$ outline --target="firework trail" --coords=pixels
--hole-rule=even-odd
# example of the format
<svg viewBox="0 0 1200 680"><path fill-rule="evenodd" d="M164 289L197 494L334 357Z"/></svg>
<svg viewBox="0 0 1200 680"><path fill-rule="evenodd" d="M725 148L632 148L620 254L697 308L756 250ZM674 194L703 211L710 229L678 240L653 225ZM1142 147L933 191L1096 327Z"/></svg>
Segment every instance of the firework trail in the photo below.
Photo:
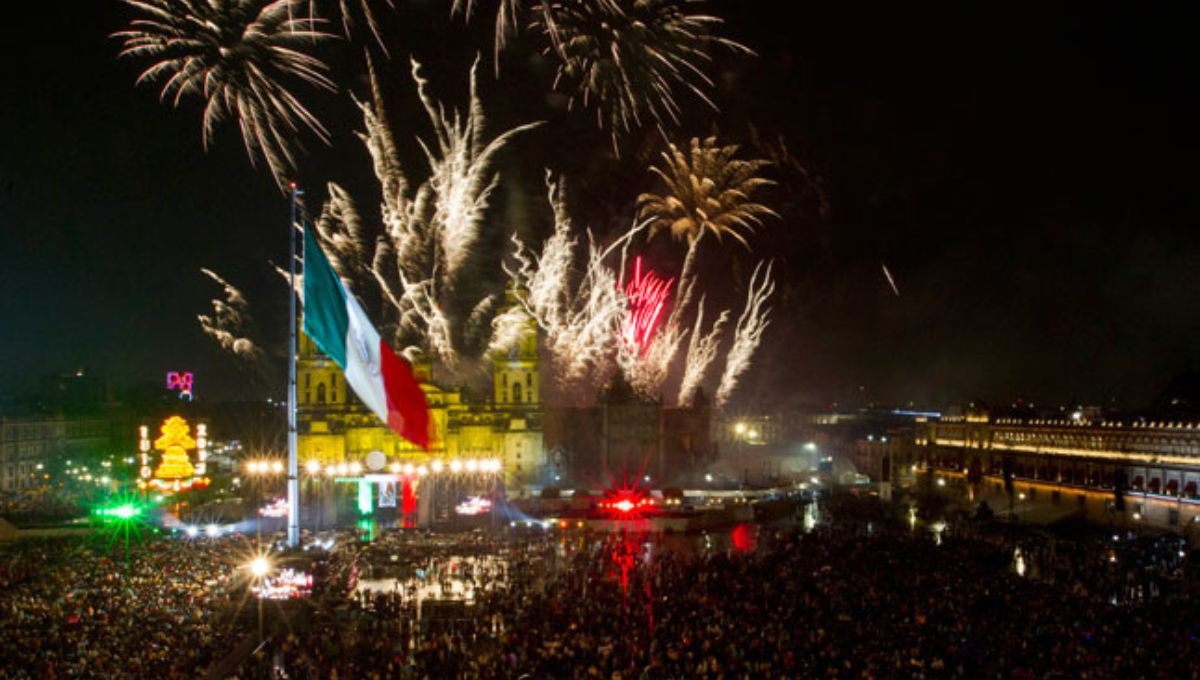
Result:
<svg viewBox="0 0 1200 680"><path fill-rule="evenodd" d="M485 352L495 345L490 337L499 297L490 294L468 301L462 319L448 312L459 300L457 285L475 273L471 265L491 192L498 184L499 174L491 169L497 153L516 135L541 124L533 123L512 128L490 139L485 136L485 116L476 88L478 58L471 70L469 107L465 115L445 108L430 97L418 63L413 61L410 69L420 100L435 133L432 142L417 138L430 166L429 176L413 188L401 163L396 142L382 102L383 98L373 63L368 59L371 98L358 102L366 128L358 135L369 152L381 191L382 228L374 232L366 228L350 194L333 183L317 230L335 269L357 292L377 291L386 307L387 327L392 328L394 341L409 358L424 352L454 372L476 358L475 344Z"/></svg>
<svg viewBox="0 0 1200 680"><path fill-rule="evenodd" d="M374 241L363 222L362 217L349 193L333 182L327 184L328 199L323 205L319 217L313 222L317 237L332 265L339 275L361 288L371 279L370 264L374 248Z"/></svg>
<svg viewBox="0 0 1200 680"><path fill-rule="evenodd" d="M513 264L504 264L520 307L495 319L493 340L499 348L511 346L497 340L500 336L515 338L527 330L530 319L542 330L551 376L569 397L584 397L619 369L635 392L644 397L656 399L670 376L672 361L689 335L678 403L689 405L716 357L719 344L730 319L730 311L722 310L706 330L702 298L694 322L684 328L681 315L673 310L666 323L660 323L671 282L644 271L637 257L628 283L620 275L630 241L647 226L645 222L636 223L606 249L596 246L589 231L586 249L573 234L573 227L566 211L561 184L547 175L548 199L554 211L554 231L537 252L514 237ZM752 278L746 308L739 320L721 386L722 399L727 399L756 351L767 322L766 299L772 294L771 267L759 265ZM620 249L622 268L615 271L605 260Z"/></svg>
<svg viewBox="0 0 1200 680"><path fill-rule="evenodd" d="M893 277L886 264L882 264L882 270L888 283L897 298L901 295Z"/></svg>
<svg viewBox="0 0 1200 680"><path fill-rule="evenodd" d="M477 94L478 57L470 70L470 103L467 117L463 118L456 112L452 118L447 118L442 107L431 99L426 90L427 81L420 76L418 62L412 61L412 76L435 131L437 147L432 150L423 140L419 140L432 170L429 182L435 198L435 221L441 249L444 255L447 280L459 271L478 238L479 229L490 194L498 182L498 173L491 172L491 164L496 153L515 135L539 127L540 122L522 125L504 132L487 143L483 144L484 112Z"/></svg>
<svg viewBox="0 0 1200 680"><path fill-rule="evenodd" d="M652 123L661 130L665 124L678 124L680 107L675 97L679 91L690 92L716 111L717 107L705 92L714 84L705 71L712 59L711 52L714 47L725 47L737 53L753 54L750 49L736 42L713 35L712 30L722 23L719 18L688 12L698 2L678 2L674 0L562 0L537 4L531 27L548 36L550 44L544 53L559 60L553 89L568 89L571 107L594 108L598 126L611 132L615 150L618 135Z"/></svg>
<svg viewBox="0 0 1200 680"><path fill-rule="evenodd" d="M704 297L698 303L696 319L692 330L686 357L684 372L679 392L678 403L682 406L691 406L697 391L704 379L708 369L716 357L721 334L730 316L729 310L723 310L707 333L703 333L704 307Z"/></svg>
<svg viewBox="0 0 1200 680"><path fill-rule="evenodd" d="M664 383L669 375L670 365L686 332L681 332L677 327L668 325L658 330L653 339L642 352L623 343L618 351L617 362L633 390L640 396L651 399L659 397Z"/></svg>
<svg viewBox="0 0 1200 680"><path fill-rule="evenodd" d="M496 13L494 44L494 61L498 73L500 52L505 48L509 40L515 37L521 26L521 15L523 11L523 0L499 0ZM452 15L463 14L469 23L475 6L475 0L454 0L451 11Z"/></svg>
<svg viewBox="0 0 1200 680"><path fill-rule="evenodd" d="M319 19L299 16L300 0L120 0L139 13L126 30L113 34L124 41L119 56L150 60L152 64L141 73L136 83L162 83L160 98L177 106L186 95L197 95L205 101L201 139L207 150L217 125L232 117L237 121L251 163L261 156L281 188L285 187L296 160L291 146L302 127L328 143L328 133L314 114L303 105L284 82L294 78L321 89L336 91L324 63L303 51L301 47L331 37L317 28Z"/></svg>
<svg viewBox="0 0 1200 680"><path fill-rule="evenodd" d="M553 181L547 173L548 199L553 209L555 224L554 233L543 242L539 255L514 236L513 265L504 264L505 271L513 282L515 296L529 318L533 319L545 334L545 345L556 380L566 392L592 386L607 377L613 367L613 356L626 310L626 303L615 273L602 262L612 249L601 251L589 237L585 263L581 275L573 276L578 240L571 235L572 226L567 213L560 183Z"/></svg>
<svg viewBox="0 0 1200 680"><path fill-rule="evenodd" d="M348 40L353 38L353 30L356 24L354 17L356 11L362 15L362 19L366 24L375 42L385 54L390 55L379 30L379 26L373 6L378 3L373 0L338 0L338 8L341 18L343 33ZM316 18L315 0L309 0L309 18ZM388 9L395 11L395 6L393 0L384 0Z"/></svg>
<svg viewBox="0 0 1200 680"><path fill-rule="evenodd" d="M734 158L739 148L735 145L718 146L716 136L703 139L692 138L686 152L673 144L662 155L662 165L650 168L667 187L663 194L643 193L637 198L639 218L645 220L652 239L659 231L666 231L676 240L686 240L688 249L679 279L677 300L666 325L678 333L691 301L695 283L694 269L699 243L709 233L720 241L727 235L749 248L742 231L751 232L767 216L778 216L769 207L751 200L752 194L760 188L772 184L771 180L760 177L759 172L770 163L764 160L745 160Z"/></svg>
<svg viewBox="0 0 1200 680"><path fill-rule="evenodd" d="M727 235L748 248L748 243L741 232L751 232L767 216L776 216L771 209L752 200L753 192L772 182L758 175L768 161L737 159L737 145L720 146L714 136L701 140L694 137L685 151L673 145L662 155L663 163L651 169L667 187L662 194L643 193L638 199L638 214L653 238L659 231L667 231L674 239L687 241L687 251L677 287L677 299L656 341L659 346L649 353L659 364L652 370L645 366L640 369L642 387L649 388L652 380L665 375L679 345L689 332L685 327L697 281L695 267L701 241L710 233L720 241ZM724 312L708 333L702 334L699 324L692 327L680 393L681 403L690 402L715 354L721 331L728 319ZM755 347L755 343L741 360L748 361ZM702 320L702 310L697 311L697 324ZM732 375L729 390L738 376Z"/></svg>
<svg viewBox="0 0 1200 680"><path fill-rule="evenodd" d="M204 332L218 342L223 349L239 357L249 360L257 358L261 355L261 351L253 341L244 336L249 322L248 303L242 292L211 270L201 268L201 272L222 287L225 299L212 299L213 315L198 315L198 320Z"/></svg>
<svg viewBox="0 0 1200 680"><path fill-rule="evenodd" d="M522 306L513 306L492 318L491 325L492 330L486 354L490 357L501 357L513 347L517 347L527 338L530 333L536 333L536 323Z"/></svg>
<svg viewBox="0 0 1200 680"><path fill-rule="evenodd" d="M769 323L770 308L764 308L765 303L774 290L774 283L771 277L772 264L768 264L764 270L761 262L756 267L751 277L746 305L735 327L733 343L727 356L725 368L716 395L716 407L723 407L736 387L739 378L749 368L751 359L761 341L762 334Z"/></svg>

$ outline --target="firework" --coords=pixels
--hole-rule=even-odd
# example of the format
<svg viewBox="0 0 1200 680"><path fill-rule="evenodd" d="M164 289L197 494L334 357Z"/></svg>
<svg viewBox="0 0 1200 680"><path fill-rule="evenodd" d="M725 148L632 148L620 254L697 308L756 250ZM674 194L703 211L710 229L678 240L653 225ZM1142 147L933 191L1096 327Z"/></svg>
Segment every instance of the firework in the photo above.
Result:
<svg viewBox="0 0 1200 680"><path fill-rule="evenodd" d="M636 257L634 267L634 273L625 290L626 302L626 313L622 326L621 336L627 345L634 347L642 354L650 346L669 295L674 279L662 279L652 271L647 271L643 274L641 257Z"/></svg>
<svg viewBox="0 0 1200 680"><path fill-rule="evenodd" d="M734 158L739 148L735 145L718 146L715 136L701 140L693 137L686 153L673 144L662 155L664 165L651 168L665 183L668 192L661 194L644 193L637 198L640 217L648 220L651 237L661 230L667 230L676 239L696 243L709 232L720 240L727 235L748 248L748 244L741 231L752 232L755 226L761 225L763 216L778 216L769 208L751 200L751 196L758 188L774 183L757 175L769 162L762 160L742 160Z"/></svg>
<svg viewBox="0 0 1200 680"><path fill-rule="evenodd" d="M664 383L668 377L671 363L679 347L687 332L681 330L675 325L668 324L659 330L646 348L640 352L636 349L622 343L617 355L617 362L633 390L642 397L650 399L659 397Z"/></svg>
<svg viewBox="0 0 1200 680"><path fill-rule="evenodd" d="M297 98L285 83L293 78L332 92L335 88L322 61L302 51L302 47L330 37L317 28L317 20L299 13L300 0L277 0L271 3L253 0L121 0L139 13L126 30L113 35L124 40L120 56L151 60L152 64L143 71L136 82L162 83L160 98L177 106L186 95L197 95L205 101L201 136L206 150L218 124L231 117L237 120L250 161L261 156L282 188L295 164L292 144L298 130L306 128L327 143L328 134L318 119Z"/></svg>
<svg viewBox="0 0 1200 680"><path fill-rule="evenodd" d="M327 185L328 199L322 207L321 213L314 224L318 238L331 264L338 274L360 288L370 279L370 264L374 243L350 194L340 186L332 182Z"/></svg>
<svg viewBox="0 0 1200 680"><path fill-rule="evenodd" d="M536 333L536 328L536 324L523 307L514 306L495 316L491 322L492 331L486 355L494 357L501 356L511 348L517 346L528 337L529 333ZM530 327L532 321L535 325Z"/></svg>
<svg viewBox="0 0 1200 680"><path fill-rule="evenodd" d="M737 145L718 146L715 136L701 140L693 137L687 154L673 144L662 156L663 165L651 169L666 184L667 190L664 194L642 194L638 199L639 217L647 222L651 237L666 229L675 240L687 240L688 249L679 279L677 300L666 325L678 332L691 301L695 284L694 269L698 246L704 236L710 233L720 241L727 234L748 248L748 243L740 231L752 231L754 226L761 224L762 217L776 214L769 208L750 199L754 191L772 182L757 175L767 161L736 159Z"/></svg>
<svg viewBox="0 0 1200 680"><path fill-rule="evenodd" d="M663 280L652 272L643 273L641 257L634 259L634 274L625 289L626 310L621 330L621 345L618 350L617 361L633 389L642 396L653 397L658 393L668 373L670 363L683 337L677 325L669 324L660 330L659 323L674 279Z"/></svg>
<svg viewBox="0 0 1200 680"><path fill-rule="evenodd" d="M772 266L768 264L764 269L761 261L756 267L751 277L746 305L735 327L733 343L727 356L725 368L716 395L716 405L721 408L728 400L736 386L740 377L750 367L750 361L760 342L762 334L768 324L770 308L764 308L765 303L774 290L774 283L771 277Z"/></svg>
<svg viewBox="0 0 1200 680"><path fill-rule="evenodd" d="M650 399L659 396L671 373L672 361L689 335L678 403L689 406L717 355L718 346L732 314L722 309L710 327L705 325L704 302L701 298L694 321L686 327L677 303L665 323L660 322L671 282L644 270L639 258L634 257L633 274L626 284L618 274L624 267L625 254L633 237L647 227L645 222L636 223L606 249L596 246L589 231L586 247L573 235L560 184L547 177L548 199L554 211L555 230L536 252L514 237L513 266L505 266L521 309L498 317L493 325L494 333L515 337L531 319L543 331L550 372L567 397L585 396L619 369L635 392ZM718 392L724 402L753 358L768 320L764 304L773 291L770 267L759 266L754 272L745 309L735 329L732 346ZM621 250L621 269L614 271L605 259Z"/></svg>
<svg viewBox="0 0 1200 680"><path fill-rule="evenodd" d="M613 368L613 357L626 307L625 297L620 288L617 276L603 261L612 249L600 250L589 236L582 275L572 276L579 241L571 235L572 227L566 211L560 184L551 180L547 175L548 199L554 211L555 231L543 244L539 255L514 236L514 266L505 265L505 271L513 282L516 296L525 311L545 333L545 344L555 379L565 391L592 386L606 378Z"/></svg>
<svg viewBox="0 0 1200 680"><path fill-rule="evenodd" d="M723 310L707 333L702 332L704 317L704 297L698 303L696 319L692 331L686 357L684 372L679 392L678 403L683 406L691 405L709 367L716 357L721 333L730 316L729 310Z"/></svg>
<svg viewBox="0 0 1200 680"><path fill-rule="evenodd" d="M882 264L882 271L890 287L896 296L899 297L900 295L897 285L890 271L885 264Z"/></svg>
<svg viewBox="0 0 1200 680"><path fill-rule="evenodd" d="M492 166L496 154L517 134L540 125L536 122L508 130L488 140L483 109L476 90L478 59L470 72L470 105L465 115L446 109L430 97L418 63L412 62L411 74L434 131L433 141L418 140L430 166L429 176L413 188L400 159L373 64L368 60L371 99L358 102L366 129L359 135L370 154L381 191L381 230L367 230L350 194L333 184L317 230L336 270L357 292L377 291L385 306L386 327L392 328L395 343L409 359L425 351L452 371L481 352L494 350L493 321L500 297L488 293L474 300L463 300L456 284L473 274L471 264L490 194L500 181ZM469 309L461 318L447 310Z"/></svg>
<svg viewBox="0 0 1200 680"><path fill-rule="evenodd" d="M212 299L213 315L198 315L198 320L204 332L218 342L223 349L245 359L254 359L262 353L254 342L244 335L249 324L248 303L241 291L211 270L201 268L201 272L222 287L225 299Z"/></svg>
<svg viewBox="0 0 1200 680"><path fill-rule="evenodd" d="M497 152L515 135L539 127L539 122L522 125L505 132L483 144L484 111L476 89L478 58L470 71L470 104L467 117L461 118L457 113L451 118L447 118L442 107L431 99L426 90L427 81L420 76L418 63L412 61L412 75L435 132L437 147L433 148L419 139L431 168L429 184L434 196L435 214L439 244L444 255L445 275L447 279L459 271L478 238L480 225L491 192L498 182L498 174L490 170Z"/></svg>
<svg viewBox="0 0 1200 680"><path fill-rule="evenodd" d="M374 5L380 4L373 0L338 0L338 6L344 35L348 39L352 39L356 22L354 18L355 12L359 13L375 41L385 54L389 53L380 33ZM309 18L315 18L315 1L309 0ZM394 0L383 0L389 9L395 10Z"/></svg>
<svg viewBox="0 0 1200 680"><path fill-rule="evenodd" d="M523 10L522 0L499 0L497 4L494 45L495 58L497 69L499 61L499 55L510 39L514 37L520 28L520 16ZM469 22L475 6L474 0L453 0L451 14L463 13Z"/></svg>
<svg viewBox="0 0 1200 680"><path fill-rule="evenodd" d="M718 46L749 55L752 51L736 42L713 35L712 30L722 22L718 18L689 12L697 3L672 0L562 0L538 4L533 14L533 27L550 38L545 52L559 60L554 87L568 89L571 107L593 108L600 128L611 130L615 149L617 135L653 123L661 129L666 123L678 123L680 108L675 96L681 91L691 92L713 109L717 108L705 92L713 83L704 70L712 60L711 50Z"/></svg>

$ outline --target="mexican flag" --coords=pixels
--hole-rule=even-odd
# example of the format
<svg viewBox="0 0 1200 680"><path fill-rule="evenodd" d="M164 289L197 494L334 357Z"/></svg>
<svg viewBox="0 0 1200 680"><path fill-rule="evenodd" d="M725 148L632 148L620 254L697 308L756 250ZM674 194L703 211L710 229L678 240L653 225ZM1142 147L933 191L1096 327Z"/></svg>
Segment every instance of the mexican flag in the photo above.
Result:
<svg viewBox="0 0 1200 680"><path fill-rule="evenodd" d="M303 287L304 291L303 330L323 352L343 369L346 381L361 401L399 435L424 449L428 448L430 440L429 408L424 393L416 381L408 364L394 353L372 325L354 296L349 293L333 269L310 228L305 228Z"/></svg>

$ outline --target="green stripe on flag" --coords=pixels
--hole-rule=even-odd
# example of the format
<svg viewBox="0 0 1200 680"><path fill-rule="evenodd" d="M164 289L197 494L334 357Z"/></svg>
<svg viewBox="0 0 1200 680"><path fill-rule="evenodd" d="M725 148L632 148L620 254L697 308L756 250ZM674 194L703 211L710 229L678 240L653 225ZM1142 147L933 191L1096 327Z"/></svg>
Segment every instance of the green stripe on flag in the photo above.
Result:
<svg viewBox="0 0 1200 680"><path fill-rule="evenodd" d="M320 247L310 226L304 228L304 270L303 285L304 291L303 330L323 352L344 369L346 366L346 341L349 323L344 290L339 278Z"/></svg>

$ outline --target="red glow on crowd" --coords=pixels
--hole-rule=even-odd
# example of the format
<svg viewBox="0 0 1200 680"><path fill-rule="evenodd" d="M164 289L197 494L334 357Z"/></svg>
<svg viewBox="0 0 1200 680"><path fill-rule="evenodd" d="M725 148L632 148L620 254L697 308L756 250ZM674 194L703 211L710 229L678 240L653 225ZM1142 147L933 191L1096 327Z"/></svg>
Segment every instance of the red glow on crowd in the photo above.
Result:
<svg viewBox="0 0 1200 680"><path fill-rule="evenodd" d="M739 552L751 552L754 548L755 540L755 536L749 525L742 523L735 526L731 534L731 541L735 550Z"/></svg>
<svg viewBox="0 0 1200 680"><path fill-rule="evenodd" d="M642 264L642 257L635 257L633 275L625 289L627 308L621 331L622 339L629 345L637 345L639 353L644 352L650 343L656 330L670 292L674 279L663 279L648 269L643 275Z"/></svg>

